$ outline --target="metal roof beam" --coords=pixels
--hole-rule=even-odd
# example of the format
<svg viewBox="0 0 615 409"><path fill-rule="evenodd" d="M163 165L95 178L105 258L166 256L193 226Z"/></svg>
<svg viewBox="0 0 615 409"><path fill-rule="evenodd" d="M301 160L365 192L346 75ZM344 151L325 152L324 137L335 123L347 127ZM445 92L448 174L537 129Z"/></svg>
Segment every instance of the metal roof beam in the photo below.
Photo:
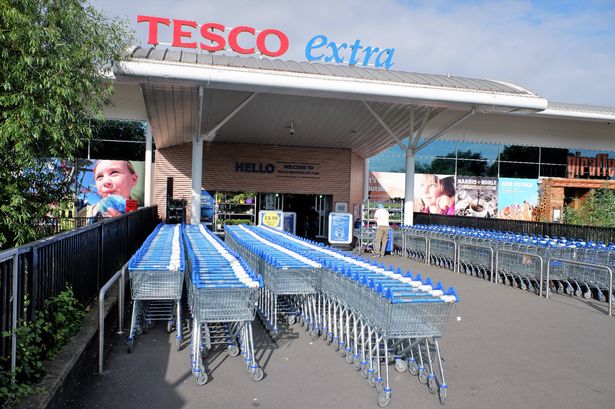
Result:
<svg viewBox="0 0 615 409"><path fill-rule="evenodd" d="M476 108L472 108L472 110L464 115L460 118L444 129L438 132L434 135L428 138L416 147L415 152L417 152L424 148L432 142L452 129L466 120L472 116L476 113Z"/></svg>
<svg viewBox="0 0 615 409"><path fill-rule="evenodd" d="M372 115L380 124L385 130L393 140L395 140L398 145L401 149L406 150L406 145L402 141L403 138L398 137L388 126L384 121L373 109L366 101L361 101L364 105ZM414 112L414 107L412 109Z"/></svg>
<svg viewBox="0 0 615 409"><path fill-rule="evenodd" d="M215 126L211 130L207 132L205 137L209 142L214 140L219 129L223 126L238 113L253 99L259 94L257 92L253 92L245 99L223 119ZM202 90L202 87L198 88ZM200 128L200 122L199 125Z"/></svg>
<svg viewBox="0 0 615 409"><path fill-rule="evenodd" d="M411 142L409 148L414 152L416 151L416 147L419 141L428 122L432 119L431 115L433 109L429 106L423 116L419 130L414 134L414 130L413 127L410 133L414 135Z"/></svg>

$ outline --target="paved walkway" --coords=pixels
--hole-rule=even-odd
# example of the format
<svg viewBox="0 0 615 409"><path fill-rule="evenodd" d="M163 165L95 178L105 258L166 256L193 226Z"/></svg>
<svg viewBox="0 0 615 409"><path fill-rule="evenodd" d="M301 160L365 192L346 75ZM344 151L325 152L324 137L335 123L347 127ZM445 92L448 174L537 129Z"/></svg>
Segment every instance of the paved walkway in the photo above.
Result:
<svg viewBox="0 0 615 409"><path fill-rule="evenodd" d="M448 408L498 408L615 409L615 319L598 310L607 306L557 295L548 301L530 293L393 256L386 256L385 263L420 272L457 289L462 300L452 312L441 344L449 387ZM174 335L167 335L161 324L138 338L132 354L127 354L121 339L116 342L106 363L107 373L101 376L95 374L83 381L66 406L73 408L307 408L376 408L376 393L359 374L320 339L314 342L298 324L288 329L277 343L273 343L255 322L257 354L266 374L262 382L254 383L238 358L231 358L224 352L214 352L207 358L211 373L209 383L197 387L190 372L188 350L174 351ZM397 373L391 366L392 408L437 408L442 406L416 378L406 373Z"/></svg>

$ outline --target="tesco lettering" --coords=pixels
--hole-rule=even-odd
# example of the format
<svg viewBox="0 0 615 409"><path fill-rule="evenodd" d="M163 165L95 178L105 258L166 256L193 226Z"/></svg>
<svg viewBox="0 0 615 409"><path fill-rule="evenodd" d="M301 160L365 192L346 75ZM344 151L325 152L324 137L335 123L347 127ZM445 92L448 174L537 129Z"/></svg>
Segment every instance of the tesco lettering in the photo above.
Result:
<svg viewBox="0 0 615 409"><path fill-rule="evenodd" d="M161 25L171 28L172 34L172 41L171 46L175 47L195 49L199 48L204 51L213 52L224 50L228 44L231 50L240 54L254 54L256 50L267 57L280 57L289 50L289 37L281 31L276 29L267 29L259 31L249 26L239 26L227 29L224 25L212 22L200 25L195 21L151 16L137 15L137 23L148 23L148 44L158 45L159 29ZM382 49L375 47L362 45L360 40L356 40L352 43L330 41L325 35L321 34L312 37L305 46L305 56L308 61L314 61L333 62L343 64L381 67L389 69L394 65L392 61L395 49L391 48ZM245 47L239 44L240 36L244 42L249 38L255 39L255 46ZM276 50L269 49L267 43L268 38L276 38L278 45Z"/></svg>
<svg viewBox="0 0 615 409"><path fill-rule="evenodd" d="M204 43L193 38L194 31L199 27L196 21L165 18L151 16L137 15L137 23L149 23L148 34L148 44L158 45L158 26L161 24L168 27L172 26L173 39L171 45L175 47L190 48L194 49L198 47L203 50L213 52L222 50L226 47L228 38L228 44L232 50L240 54L255 54L255 47L245 48L239 45L239 36L256 37L256 48L264 55L271 57L278 57L286 53L289 47L288 36L279 30L273 29L265 29L256 34L255 28L247 26L238 26L231 29L226 38L226 26L216 23L207 23L200 26L200 35L202 39L209 40L210 43ZM269 36L276 37L279 41L279 48L275 50L269 50L265 42Z"/></svg>

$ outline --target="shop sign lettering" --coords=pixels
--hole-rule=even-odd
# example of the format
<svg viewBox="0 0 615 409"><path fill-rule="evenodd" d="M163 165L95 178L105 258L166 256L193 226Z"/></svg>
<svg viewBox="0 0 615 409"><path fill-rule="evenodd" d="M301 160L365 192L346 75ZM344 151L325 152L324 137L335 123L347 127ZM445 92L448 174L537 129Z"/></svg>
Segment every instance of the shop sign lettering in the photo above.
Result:
<svg viewBox="0 0 615 409"><path fill-rule="evenodd" d="M597 154L595 158L589 157L581 157L580 152L576 152L575 155L569 155L567 159L567 177L570 178L582 177L588 175L591 177L615 177L615 159L609 159L608 154Z"/></svg>
<svg viewBox="0 0 615 409"><path fill-rule="evenodd" d="M275 29L257 30L253 27L247 26L227 27L222 24L211 22L200 24L195 21L143 15L137 15L137 23L146 23L148 27L148 44L159 45L159 30L160 26L170 28L172 33L171 47L195 49L211 52L223 51L227 46L236 53L249 55L257 53L270 57L280 57L288 51L290 44L288 36L282 31ZM365 66L372 65L378 68L390 69L394 64L393 60L394 48L382 48L363 45L358 39L351 43L333 41L323 34L319 34L312 37L308 42L305 48L305 56L308 61L316 61L331 62L356 66ZM250 46L245 46L245 42L250 42ZM275 40L268 43L268 39Z"/></svg>
<svg viewBox="0 0 615 409"><path fill-rule="evenodd" d="M379 49L378 47L362 46L360 40L355 40L353 44L344 43L337 43L333 41L329 41L325 35L320 34L313 37L308 41L305 50L305 56L308 61L314 61L335 62L341 64L347 63L352 66L358 65L365 66L372 64L377 68L383 67L389 70L394 64L392 60L395 50L394 48Z"/></svg>
<svg viewBox="0 0 615 409"><path fill-rule="evenodd" d="M197 49L213 52L223 50L228 44L232 50L240 54L254 54L256 49L264 55L271 57L279 57L288 51L289 43L288 36L279 30L273 29L265 29L256 34L256 29L248 26L238 26L231 29L226 36L226 26L216 23L207 23L200 26L200 40L209 40L205 43L197 40L194 32L199 26L196 21L164 18L151 16L137 15L137 23L148 23L148 44L158 45L158 25L172 27L173 38L171 46L175 47ZM239 44L239 36L255 38L256 42L254 47L245 48ZM279 45L277 50L269 50L266 43L267 37L277 37Z"/></svg>
<svg viewBox="0 0 615 409"><path fill-rule="evenodd" d="M270 174L275 171L275 166L269 162L269 164L257 163L235 162L235 172L256 173L263 173Z"/></svg>

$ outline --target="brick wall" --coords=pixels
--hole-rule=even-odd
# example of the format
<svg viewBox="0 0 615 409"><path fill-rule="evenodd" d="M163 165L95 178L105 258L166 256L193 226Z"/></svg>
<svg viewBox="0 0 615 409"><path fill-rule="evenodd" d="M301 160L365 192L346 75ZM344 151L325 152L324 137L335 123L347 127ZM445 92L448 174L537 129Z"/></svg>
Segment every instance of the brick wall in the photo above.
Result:
<svg viewBox="0 0 615 409"><path fill-rule="evenodd" d="M320 149L314 148L220 143L210 142L204 143L203 164L203 187L209 191L239 191L272 192L304 194L325 194L333 196L333 202L345 202L360 203L362 197L363 161L349 150L343 149ZM162 216L166 207L166 178L170 176L174 177L174 198L187 198L190 210L191 186L191 165L192 147L190 143L167 148L156 151L154 202L159 205L159 211Z"/></svg>

